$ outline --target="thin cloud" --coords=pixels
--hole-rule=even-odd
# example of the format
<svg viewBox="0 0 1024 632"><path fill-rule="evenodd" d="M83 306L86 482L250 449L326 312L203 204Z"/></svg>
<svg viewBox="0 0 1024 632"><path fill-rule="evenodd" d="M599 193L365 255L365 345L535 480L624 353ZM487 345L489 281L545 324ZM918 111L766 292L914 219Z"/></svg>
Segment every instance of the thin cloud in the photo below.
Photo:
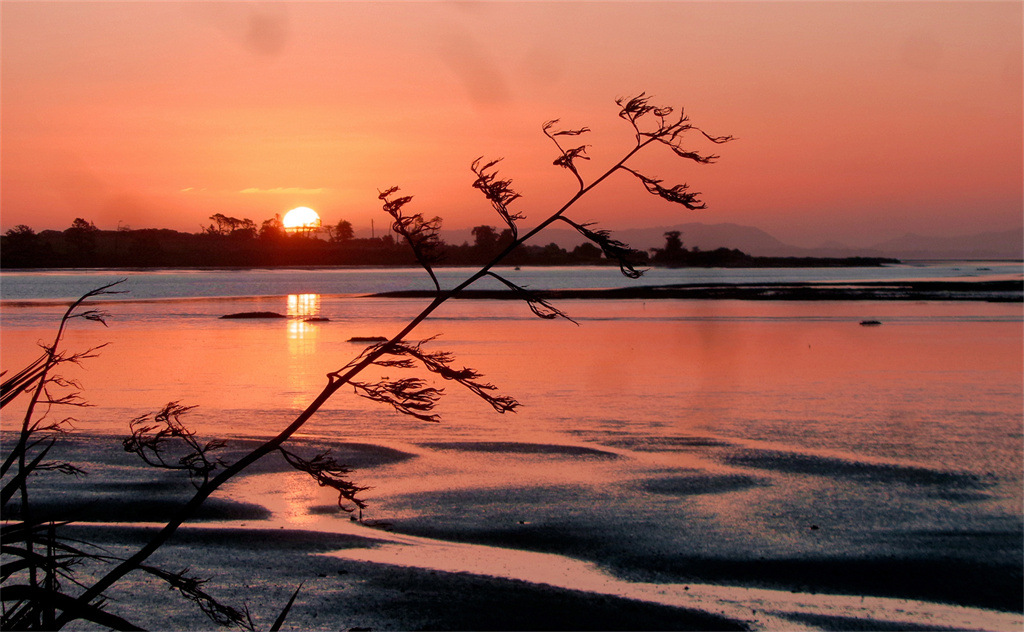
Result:
<svg viewBox="0 0 1024 632"><path fill-rule="evenodd" d="M264 189L253 187L240 190L240 193L249 194L259 193L264 194L318 194L324 192L326 188L313 188L291 187L277 187L268 189Z"/></svg>

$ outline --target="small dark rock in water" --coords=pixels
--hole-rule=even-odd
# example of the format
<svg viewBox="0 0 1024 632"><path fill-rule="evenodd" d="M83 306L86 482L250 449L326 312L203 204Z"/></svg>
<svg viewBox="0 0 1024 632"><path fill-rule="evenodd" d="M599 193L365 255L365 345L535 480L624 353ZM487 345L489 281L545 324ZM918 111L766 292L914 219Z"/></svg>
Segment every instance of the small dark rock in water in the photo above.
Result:
<svg viewBox="0 0 1024 632"><path fill-rule="evenodd" d="M875 320L865 320L860 322L860 325L865 326L877 326L882 324L881 321Z"/></svg>
<svg viewBox="0 0 1024 632"><path fill-rule="evenodd" d="M304 319L304 322L328 322L330 319L326 317L311 317Z"/></svg>
<svg viewBox="0 0 1024 632"><path fill-rule="evenodd" d="M382 342L387 341L387 338L380 336L374 336L358 337L359 336L348 339L348 342L362 343L367 342Z"/></svg>
<svg viewBox="0 0 1024 632"><path fill-rule="evenodd" d="M222 319L251 319L274 318L278 319L282 318L286 318L286 316L275 312L243 312L241 313L230 314L221 316Z"/></svg>

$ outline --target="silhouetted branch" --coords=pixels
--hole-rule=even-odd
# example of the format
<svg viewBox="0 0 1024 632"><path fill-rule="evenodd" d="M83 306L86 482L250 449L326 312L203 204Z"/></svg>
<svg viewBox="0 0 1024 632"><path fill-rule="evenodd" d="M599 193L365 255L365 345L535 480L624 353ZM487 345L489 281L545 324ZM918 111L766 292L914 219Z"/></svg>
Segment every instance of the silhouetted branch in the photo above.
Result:
<svg viewBox="0 0 1024 632"><path fill-rule="evenodd" d="M713 162L718 156L711 154L705 155L682 146L683 134L694 129L716 145L734 140L732 136L713 136L693 126L681 110L676 119L669 119L674 110L670 107L657 107L649 103L650 98L644 92L635 97L616 99L621 108L619 116L631 123L639 146L647 142L658 142L670 148L676 156L704 164ZM668 188L662 186L662 180L644 175L622 165L622 169L640 179L647 191L671 202L681 204L692 210L705 209L705 205L697 199L698 193L687 193L688 185L681 184ZM648 115L653 115L655 122L653 127L643 127L641 119Z"/></svg>
<svg viewBox="0 0 1024 632"><path fill-rule="evenodd" d="M110 316L109 312L101 310L88 310L83 312L77 313L72 316L74 318L81 318L95 322L98 322L106 327L107 326L106 319ZM120 293L122 292L107 292L109 294Z"/></svg>
<svg viewBox="0 0 1024 632"><path fill-rule="evenodd" d="M701 210L706 208L706 205L698 199L699 193L693 193L687 192L688 185L684 184L677 184L670 188L662 187L662 180L648 177L627 167L623 166L622 169L638 178L650 194L656 195L670 202L680 204L691 210Z"/></svg>
<svg viewBox="0 0 1024 632"><path fill-rule="evenodd" d="M513 412L520 404L513 397L494 395L497 387L492 384L480 381L482 374L470 368L455 369L451 366L455 356L445 351L427 352L422 348L432 338L412 344L401 341L391 341L367 347L358 358L341 370L356 368L364 362L386 368L411 369L419 363L429 371L447 380L456 381L492 406L498 413ZM436 422L440 420L438 415L430 413L445 390L429 387L422 379L413 377L394 380L385 377L376 383L350 382L360 396L390 405L400 412L425 421ZM332 379L338 379L341 372L331 373Z"/></svg>
<svg viewBox="0 0 1024 632"><path fill-rule="evenodd" d="M371 488L357 486L345 477L352 472L348 467L337 462L330 454L330 450L319 453L309 460L303 458L283 448L279 448L280 452L292 467L313 477L321 487L331 487L339 493L338 506L346 512L354 511L344 505L342 501L347 500L360 509L367 507L365 503L356 495Z"/></svg>
<svg viewBox="0 0 1024 632"><path fill-rule="evenodd" d="M76 475L82 471L68 463L43 461L53 442L31 437L45 431L62 431L62 427L70 422L70 418L55 422L44 423L53 405L86 405L77 393L54 394L49 387L79 388L75 381L51 374L59 365L92 357L97 347L78 354L67 355L59 349L68 323L76 317L105 324L106 313L95 309L81 310L83 303L97 296L119 293L111 290L119 281L87 292L69 306L62 316L51 345L42 345L44 354L3 383L1 399L4 406L23 394L29 395L17 440L0 469L3 475L10 477L4 484L1 494L5 503L17 493L20 497L20 515L22 522L31 524L34 520L29 491L28 480L31 474L47 469ZM33 559L37 545L45 547L47 564L28 563L24 583L4 587L3 599L5 604L0 628L32 627L51 629L55 624L55 603L65 597L59 591L58 573L65 567L55 559L52 524L43 535L29 530L20 550ZM37 597L7 608L11 588ZM33 458L30 453L42 443L48 444ZM95 609L83 605L83 612L91 615ZM36 415L39 404L46 408L41 415Z"/></svg>
<svg viewBox="0 0 1024 632"><path fill-rule="evenodd" d="M623 275L634 280L643 275L644 270L635 268L636 261L640 256L639 251L631 248L624 243L611 237L610 231L604 229L594 230L589 229L590 224L579 224L563 216L558 218L569 224L585 237L600 247L606 257L617 262Z"/></svg>
<svg viewBox="0 0 1024 632"><path fill-rule="evenodd" d="M64 618L86 620L116 630L143 630L123 618L103 610L104 601L97 604L83 603L78 599L55 590L50 590L37 586L20 584L5 587L2 596L5 607L4 619L5 629L60 629ZM62 611L62 617L51 627L43 627L39 619L43 606L53 611Z"/></svg>
<svg viewBox="0 0 1024 632"><path fill-rule="evenodd" d="M166 582L188 600L194 602L210 620L222 626L235 626L248 630L254 630L251 620L247 612L240 611L228 605L220 603L202 588L209 580L188 576L189 568L184 569L176 574L159 568L146 565L140 565L140 569Z"/></svg>
<svg viewBox="0 0 1024 632"><path fill-rule="evenodd" d="M4 380L0 386L0 408L4 407L33 385L47 369L48 354L44 352L41 356L18 372ZM4 376L8 372L4 371Z"/></svg>
<svg viewBox="0 0 1024 632"><path fill-rule="evenodd" d="M301 582L300 583L283 609L271 627L269 632L278 632L281 628L303 585Z"/></svg>
<svg viewBox="0 0 1024 632"><path fill-rule="evenodd" d="M508 207L512 202L522 196L511 188L512 181L499 179L497 171L493 169L502 159L497 159L482 165L483 157L476 159L470 167L477 177L472 186L480 190L491 203L494 209L510 228L514 240L518 239L518 229L515 221L526 218L524 215L510 211Z"/></svg>
<svg viewBox="0 0 1024 632"><path fill-rule="evenodd" d="M567 169L574 174L582 190L584 182L575 164L575 160L590 160L585 154L587 145L567 149L563 147L556 137L563 136L578 136L591 131L586 127L577 129L552 131L559 120L555 118L545 123L542 128L544 133L557 147L561 155L554 160L553 164Z"/></svg>
<svg viewBox="0 0 1024 632"><path fill-rule="evenodd" d="M398 191L399 187L392 187L379 193L379 199L383 201L383 208L394 219L392 230L403 237L410 246L417 260L431 278L437 291L441 290L438 280L432 269L432 264L438 260L437 248L440 244L438 233L441 227L442 220L438 216L426 221L421 214L403 215L402 208L412 200L412 196L403 196L393 199L388 198Z"/></svg>
<svg viewBox="0 0 1024 632"><path fill-rule="evenodd" d="M471 368L454 369L451 365L454 360L454 355L445 351L428 352L422 349L422 345L432 340L431 338L412 345L404 343L393 345L387 352L394 355L407 355L418 360L431 372L441 376L445 379L455 381L462 385L492 406L498 413L513 412L521 405L512 397L492 394L498 389L494 384L478 381L483 375ZM438 394L444 391L440 389Z"/></svg>
<svg viewBox="0 0 1024 632"><path fill-rule="evenodd" d="M720 144L733 140L733 136L712 136L692 125L681 109L676 120L670 120L669 116L674 112L674 108L670 106L662 107L651 105L649 96L643 92L634 97L616 99L616 103L621 107L619 117L630 122L638 137L656 138L666 143L675 143L683 133L692 130L698 131L713 143ZM652 113L657 121L653 129L642 129L640 119Z"/></svg>
<svg viewBox="0 0 1024 632"><path fill-rule="evenodd" d="M181 423L180 416L192 410L195 406L183 406L176 402L171 402L155 414L136 417L129 422L131 435L122 441L125 451L136 454L149 465L163 469L187 471L194 486L198 488L206 484L211 473L218 467L223 465L222 461L210 457L211 453L226 446L226 441L212 440L202 444L195 436L194 432ZM166 454L169 450L177 453L169 458Z"/></svg>
<svg viewBox="0 0 1024 632"><path fill-rule="evenodd" d="M375 383L370 383L350 381L356 393L362 397L390 405L397 411L424 421L435 422L441 421L437 414L430 414L444 390L427 386L425 381L419 378L412 377L393 380L385 378Z"/></svg>
<svg viewBox="0 0 1024 632"><path fill-rule="evenodd" d="M579 323L557 308L543 299L535 295L527 289L517 285L492 271L487 274L496 279L512 290L521 298L526 301L532 312L539 317L545 319L554 319L560 317L565 319L578 325Z"/></svg>
<svg viewBox="0 0 1024 632"><path fill-rule="evenodd" d="M55 471L67 475L72 475L77 477L86 475L85 470L66 462L44 462L39 464L34 468L38 471Z"/></svg>
<svg viewBox="0 0 1024 632"><path fill-rule="evenodd" d="M20 468L4 486L0 492L0 505L4 505L14 496L24 483L26 477L33 472L42 469L46 469L46 465L43 460L56 441L56 438L50 438L45 446L24 468ZM73 469L77 471L67 471L66 473L77 475L82 472L77 468ZM4 468L6 473L7 468Z"/></svg>

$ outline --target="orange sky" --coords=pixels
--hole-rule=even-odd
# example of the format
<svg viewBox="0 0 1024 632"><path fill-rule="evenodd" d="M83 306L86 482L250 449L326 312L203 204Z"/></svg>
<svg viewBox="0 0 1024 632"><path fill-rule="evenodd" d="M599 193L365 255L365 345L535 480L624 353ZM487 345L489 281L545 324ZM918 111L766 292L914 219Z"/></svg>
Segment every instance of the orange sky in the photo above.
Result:
<svg viewBox="0 0 1024 632"><path fill-rule="evenodd" d="M1023 5L1019 2L512 2L404 3L13 2L2 0L0 228L64 229L80 216L107 230L123 225L197 231L214 212L261 221L298 205L314 207L328 224L346 218L358 229L387 225L375 193L394 184L416 197L410 210L444 217L448 229L501 223L471 184L469 165L477 156L506 157L502 171L525 196L517 203L529 226L574 189L568 174L550 165L554 149L539 131L548 118L593 128L590 169L605 164L632 141L613 100L647 90L660 103L684 106L694 122L713 134L732 134L740 140L714 149L723 156L717 165L702 166L661 156L646 161L650 174L703 191L709 210L689 213L649 196L624 174L573 216L613 228L724 221L758 226L791 243L812 246L829 239L859 246L908 232L942 236L1021 226L1024 183ZM694 149L712 149L695 137Z"/></svg>

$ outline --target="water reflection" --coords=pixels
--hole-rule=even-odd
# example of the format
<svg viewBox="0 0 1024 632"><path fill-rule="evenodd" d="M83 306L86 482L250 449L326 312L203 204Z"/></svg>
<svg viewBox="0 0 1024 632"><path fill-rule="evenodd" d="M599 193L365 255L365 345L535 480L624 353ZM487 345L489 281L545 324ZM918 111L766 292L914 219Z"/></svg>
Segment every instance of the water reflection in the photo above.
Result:
<svg viewBox="0 0 1024 632"><path fill-rule="evenodd" d="M321 294L291 294L287 296L288 336L288 388L292 401L292 405L301 408L307 404L309 398L308 387L312 373L317 372L313 369L318 350L319 324L316 320L321 318Z"/></svg>
<svg viewBox="0 0 1024 632"><path fill-rule="evenodd" d="M287 310L286 314L289 318L288 324L289 338L293 340L300 340L315 333L315 325L306 321L311 318L320 318L321 294L290 294L287 298Z"/></svg>

